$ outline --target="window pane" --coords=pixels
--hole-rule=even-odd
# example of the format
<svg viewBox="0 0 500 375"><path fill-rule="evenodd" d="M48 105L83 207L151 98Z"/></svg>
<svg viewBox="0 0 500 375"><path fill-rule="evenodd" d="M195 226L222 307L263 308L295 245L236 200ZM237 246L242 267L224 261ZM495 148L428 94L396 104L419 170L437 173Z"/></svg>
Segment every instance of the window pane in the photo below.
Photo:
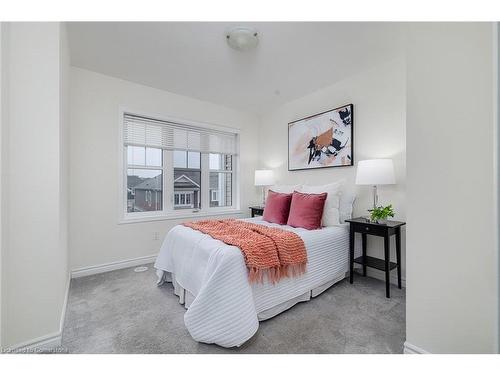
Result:
<svg viewBox="0 0 500 375"><path fill-rule="evenodd" d="M188 168L199 169L200 169L200 153L198 152L188 152Z"/></svg>
<svg viewBox="0 0 500 375"><path fill-rule="evenodd" d="M174 150L173 152L173 156L174 168L186 168L187 166L187 152L185 151Z"/></svg>
<svg viewBox="0 0 500 375"><path fill-rule="evenodd" d="M127 161L129 165L137 165L144 166L145 164L145 147L129 146L127 146Z"/></svg>
<svg viewBox="0 0 500 375"><path fill-rule="evenodd" d="M222 170L231 171L232 169L232 155L220 154L210 154L209 157L209 166L210 170Z"/></svg>
<svg viewBox="0 0 500 375"><path fill-rule="evenodd" d="M162 150L157 148L146 148L146 164L147 166L156 167L161 167L162 165Z"/></svg>
<svg viewBox="0 0 500 375"><path fill-rule="evenodd" d="M210 172L210 207L217 207L232 206L232 173L224 173Z"/></svg>
<svg viewBox="0 0 500 375"><path fill-rule="evenodd" d="M174 168L174 209L200 209L201 176L201 171L183 168ZM177 194L179 198L176 198Z"/></svg>
<svg viewBox="0 0 500 375"><path fill-rule="evenodd" d="M220 170L221 168L221 154L209 154L209 166L210 170Z"/></svg>
<svg viewBox="0 0 500 375"><path fill-rule="evenodd" d="M127 212L162 211L162 170L128 169L127 172Z"/></svg>

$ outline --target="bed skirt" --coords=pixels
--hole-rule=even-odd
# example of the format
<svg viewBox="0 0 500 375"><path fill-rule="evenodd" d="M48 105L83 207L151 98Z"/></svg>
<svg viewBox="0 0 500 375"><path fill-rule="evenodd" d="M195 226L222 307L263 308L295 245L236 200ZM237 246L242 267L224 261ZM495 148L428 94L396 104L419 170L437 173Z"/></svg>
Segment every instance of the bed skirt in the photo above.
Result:
<svg viewBox="0 0 500 375"><path fill-rule="evenodd" d="M263 321L271 318L289 309L299 302L304 302L308 301L312 298L316 297L328 289L335 284L343 280L348 274L344 272L342 272L330 281L312 289L296 297L258 313L257 316L259 321ZM158 284L159 286L167 282L171 282L174 288L174 294L179 297L179 303L183 305L187 310L196 297L190 292L181 286L170 272L157 270L158 278Z"/></svg>

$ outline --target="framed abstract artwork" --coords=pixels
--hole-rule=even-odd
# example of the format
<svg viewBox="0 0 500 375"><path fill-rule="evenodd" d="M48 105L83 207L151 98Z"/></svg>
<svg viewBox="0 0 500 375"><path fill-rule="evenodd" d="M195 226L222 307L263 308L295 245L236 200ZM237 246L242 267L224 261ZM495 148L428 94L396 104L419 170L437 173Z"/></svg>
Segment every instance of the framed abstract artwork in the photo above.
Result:
<svg viewBox="0 0 500 375"><path fill-rule="evenodd" d="M288 171L332 167L341 167L354 165L353 149L353 129L354 123L353 103L288 123Z"/></svg>

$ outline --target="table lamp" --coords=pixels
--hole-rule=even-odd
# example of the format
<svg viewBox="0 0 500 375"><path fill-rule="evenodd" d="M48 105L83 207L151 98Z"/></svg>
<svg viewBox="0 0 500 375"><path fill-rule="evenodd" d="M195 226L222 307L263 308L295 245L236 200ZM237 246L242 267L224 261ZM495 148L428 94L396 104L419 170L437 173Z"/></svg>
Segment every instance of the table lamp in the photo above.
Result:
<svg viewBox="0 0 500 375"><path fill-rule="evenodd" d="M373 159L367 160L359 161L357 166L356 181L355 180L356 185L373 185L373 208L377 208L378 202L377 186L382 185L395 184L395 179L393 163L392 159Z"/></svg>
<svg viewBox="0 0 500 375"><path fill-rule="evenodd" d="M262 196L263 194L262 204L264 207L265 203L265 188L266 186L270 186L274 184L274 175L272 170L255 170L255 186L261 186L262 188Z"/></svg>

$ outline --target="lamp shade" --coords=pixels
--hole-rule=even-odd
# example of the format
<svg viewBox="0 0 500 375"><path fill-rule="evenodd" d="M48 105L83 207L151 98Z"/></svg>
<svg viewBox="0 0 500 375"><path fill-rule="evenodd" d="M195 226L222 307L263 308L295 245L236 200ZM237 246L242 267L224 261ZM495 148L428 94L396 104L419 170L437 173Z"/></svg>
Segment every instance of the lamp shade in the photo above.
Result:
<svg viewBox="0 0 500 375"><path fill-rule="evenodd" d="M255 186L269 186L274 184L274 175L272 170L255 170Z"/></svg>
<svg viewBox="0 0 500 375"><path fill-rule="evenodd" d="M356 179L355 183L358 185L380 185L395 184L395 179L393 163L392 159L373 159L367 160L359 161L357 167Z"/></svg>

